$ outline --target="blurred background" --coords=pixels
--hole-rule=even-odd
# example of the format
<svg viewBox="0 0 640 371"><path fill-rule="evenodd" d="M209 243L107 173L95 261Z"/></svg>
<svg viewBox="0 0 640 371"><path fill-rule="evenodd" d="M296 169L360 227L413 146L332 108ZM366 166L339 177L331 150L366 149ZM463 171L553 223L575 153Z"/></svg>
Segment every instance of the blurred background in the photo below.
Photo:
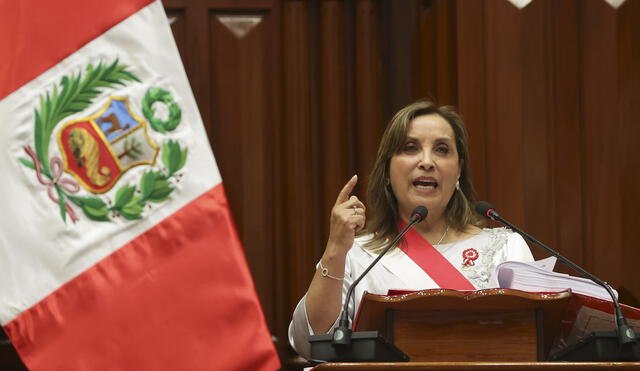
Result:
<svg viewBox="0 0 640 371"><path fill-rule="evenodd" d="M640 0L626 0L616 9L604 0L534 0L521 10L507 0L163 0L165 8L213 148L266 318L285 369L295 369L303 365L288 345L287 328L293 308L305 292L324 247L328 231L329 212L341 187L355 173L361 177L355 194L362 198L381 134L395 111L421 97L457 107L465 119L470 136L471 165L478 197L492 202L503 216L617 288L623 303L640 307L638 227L640 200ZM4 348L4 365L10 368L11 351ZM537 259L546 256L534 248Z"/></svg>

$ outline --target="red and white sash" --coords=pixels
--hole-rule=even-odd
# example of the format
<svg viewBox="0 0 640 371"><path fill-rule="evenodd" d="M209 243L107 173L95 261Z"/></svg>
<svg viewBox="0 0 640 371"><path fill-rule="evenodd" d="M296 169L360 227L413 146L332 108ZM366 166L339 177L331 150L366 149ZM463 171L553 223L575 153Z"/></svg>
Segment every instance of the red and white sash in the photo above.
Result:
<svg viewBox="0 0 640 371"><path fill-rule="evenodd" d="M407 231L404 237L407 243L400 246L401 250L410 258L439 286L444 289L467 290L475 290L475 288L467 278L450 262L413 228ZM407 223L401 222L398 227L404 228Z"/></svg>

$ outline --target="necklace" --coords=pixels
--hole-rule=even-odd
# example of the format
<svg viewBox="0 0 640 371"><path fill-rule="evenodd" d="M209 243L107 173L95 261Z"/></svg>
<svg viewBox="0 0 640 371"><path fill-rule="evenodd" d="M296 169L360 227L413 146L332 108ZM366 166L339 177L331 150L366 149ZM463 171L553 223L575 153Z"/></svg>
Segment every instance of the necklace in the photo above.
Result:
<svg viewBox="0 0 640 371"><path fill-rule="evenodd" d="M444 233L443 234L439 240L435 245L440 245L440 244L443 240L447 234L447 233L449 229L449 225L447 225L447 226Z"/></svg>

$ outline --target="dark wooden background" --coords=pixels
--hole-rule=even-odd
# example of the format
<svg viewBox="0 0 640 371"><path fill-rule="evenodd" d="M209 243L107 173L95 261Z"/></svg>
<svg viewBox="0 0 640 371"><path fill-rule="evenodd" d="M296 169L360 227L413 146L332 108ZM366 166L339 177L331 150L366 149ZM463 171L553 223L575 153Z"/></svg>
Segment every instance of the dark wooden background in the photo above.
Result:
<svg viewBox="0 0 640 371"><path fill-rule="evenodd" d="M395 110L424 96L460 108L471 136L471 163L479 198L491 201L502 215L616 287L627 304L640 306L640 250L636 233L640 200L640 146L640 0L627 0L617 11L602 0L535 0L521 11L505 0L237 0L163 0L215 154L264 312L285 367L290 367L294 354L287 345L287 328L293 308L306 289L324 247L329 211L341 186L356 172L362 181L356 193L361 197L382 131Z"/></svg>
<svg viewBox="0 0 640 371"><path fill-rule="evenodd" d="M286 331L293 308L306 289L324 247L329 211L341 186L356 172L363 181L357 192L361 197L382 131L395 110L424 96L457 106L467 121L471 139L471 163L480 199L490 200L506 217L618 288L625 303L640 304L640 253L636 235L640 194L640 150L637 144L640 132L640 0L627 0L617 11L602 0L535 0L521 11L505 0L452 1L376 0L245 0L165 0L169 16L177 18L172 26L215 153L264 311L285 365L293 355L288 347ZM231 31L247 17L260 21L241 38Z"/></svg>

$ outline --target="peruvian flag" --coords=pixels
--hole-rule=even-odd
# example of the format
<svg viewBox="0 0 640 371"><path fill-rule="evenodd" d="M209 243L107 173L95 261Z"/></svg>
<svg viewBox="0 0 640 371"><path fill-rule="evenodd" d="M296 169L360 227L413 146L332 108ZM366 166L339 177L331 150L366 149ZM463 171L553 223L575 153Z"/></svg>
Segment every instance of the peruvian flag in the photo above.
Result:
<svg viewBox="0 0 640 371"><path fill-rule="evenodd" d="M147 0L115 0L4 1L0 2L0 222L0 322L27 367L33 370L271 370L280 366L230 214L218 170L161 3Z"/></svg>

